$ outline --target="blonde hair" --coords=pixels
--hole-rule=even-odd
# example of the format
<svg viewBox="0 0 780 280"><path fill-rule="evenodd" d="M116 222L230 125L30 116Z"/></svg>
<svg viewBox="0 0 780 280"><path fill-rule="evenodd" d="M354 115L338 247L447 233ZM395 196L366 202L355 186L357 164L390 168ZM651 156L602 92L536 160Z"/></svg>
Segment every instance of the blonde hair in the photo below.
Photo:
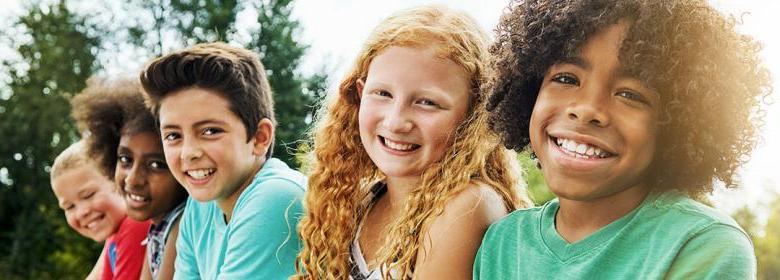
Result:
<svg viewBox="0 0 780 280"><path fill-rule="evenodd" d="M367 207L360 202L368 193L371 185L384 177L362 147L358 125L359 95L357 87L358 81L365 79L372 59L388 47L394 46L431 48L441 59L449 59L463 68L470 75L471 97L467 116L455 131L453 142L441 160L430 165L421 176L420 185L415 187L408 197L400 218L390 226L390 231L376 258L385 275L389 280L389 270L394 270L407 277L413 272L423 236L422 232L442 213L447 202L461 191L478 183L488 186L501 196L508 211L529 205L518 184L518 172L514 155L499 144L498 137L488 129L484 97L479 88L486 79L487 36L469 15L439 6L424 6L401 11L387 18L375 28L365 43L352 69L341 83L337 94L330 95L320 113L313 132L313 150L309 155L308 168L311 172L305 202L307 213L298 226L304 245L296 264L298 272L294 279L346 279L349 274L350 245L356 233L359 216Z"/></svg>
<svg viewBox="0 0 780 280"><path fill-rule="evenodd" d="M50 171L50 178L52 180L68 171L76 168L94 164L94 162L89 159L86 154L86 149L83 142L81 140L72 144L64 150L55 158Z"/></svg>

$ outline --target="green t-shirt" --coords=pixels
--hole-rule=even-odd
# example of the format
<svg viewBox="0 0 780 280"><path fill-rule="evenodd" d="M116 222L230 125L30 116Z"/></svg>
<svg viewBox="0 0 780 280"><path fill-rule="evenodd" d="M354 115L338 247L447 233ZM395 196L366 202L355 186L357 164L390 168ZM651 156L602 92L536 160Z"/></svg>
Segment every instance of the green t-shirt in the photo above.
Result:
<svg viewBox="0 0 780 280"><path fill-rule="evenodd" d="M665 193L649 195L636 209L574 244L570 244L560 237L555 228L554 221L559 204L557 199L539 207L516 211L490 227L485 236L474 264L474 279L756 279L756 261L752 245L749 238L734 220L675 191Z"/></svg>

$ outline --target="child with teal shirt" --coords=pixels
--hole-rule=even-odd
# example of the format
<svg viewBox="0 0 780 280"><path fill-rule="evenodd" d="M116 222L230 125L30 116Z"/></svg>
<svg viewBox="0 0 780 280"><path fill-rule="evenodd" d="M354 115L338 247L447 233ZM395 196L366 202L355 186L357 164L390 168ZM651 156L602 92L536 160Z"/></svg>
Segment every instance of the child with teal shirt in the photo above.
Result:
<svg viewBox="0 0 780 280"><path fill-rule="evenodd" d="M474 279L755 279L756 261L750 239L734 220L695 200L712 191L713 180L720 180L729 188L737 185L733 175L753 149L760 120L760 100L770 92L768 73L758 60L759 45L749 37L736 33L734 19L727 19L702 0L635 1L631 0L563 1L534 0L513 2L500 22L492 49L494 76L485 87L490 95L491 124L503 137L508 148L530 149L536 156L549 188L558 198L540 207L519 210L489 227L475 261Z"/></svg>
<svg viewBox="0 0 780 280"><path fill-rule="evenodd" d="M307 179L279 160L271 157L275 123L270 88L262 65L256 55L246 50L219 43L197 45L156 59L140 75L147 103L158 120L166 160L174 176L190 194L182 218L176 247L177 253L174 279L285 279L295 273L295 258L301 247L296 227L303 210L301 203Z"/></svg>

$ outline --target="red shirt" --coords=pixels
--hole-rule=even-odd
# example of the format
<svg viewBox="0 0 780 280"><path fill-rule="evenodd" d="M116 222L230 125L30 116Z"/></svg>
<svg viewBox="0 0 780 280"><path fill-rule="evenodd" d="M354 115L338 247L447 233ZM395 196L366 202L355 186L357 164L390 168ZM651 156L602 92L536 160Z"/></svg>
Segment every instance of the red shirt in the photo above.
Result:
<svg viewBox="0 0 780 280"><path fill-rule="evenodd" d="M144 261L145 251L146 253L145 244L141 244L146 238L150 225L150 221L140 222L125 217L116 233L115 233L106 240L104 248L105 252L104 264L101 279L106 280L135 280L139 279Z"/></svg>

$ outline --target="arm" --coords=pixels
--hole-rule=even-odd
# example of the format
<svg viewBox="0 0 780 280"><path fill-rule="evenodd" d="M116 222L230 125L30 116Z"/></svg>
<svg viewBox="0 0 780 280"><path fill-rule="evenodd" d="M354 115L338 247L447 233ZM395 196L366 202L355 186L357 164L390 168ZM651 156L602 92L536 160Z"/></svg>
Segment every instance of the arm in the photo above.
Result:
<svg viewBox="0 0 780 280"><path fill-rule="evenodd" d="M468 188L455 196L446 205L443 214L434 220L424 237L418 255L414 277L420 279L472 279L474 260L484 235L489 225L507 214L503 201L493 190L485 186L474 186Z"/></svg>
<svg viewBox="0 0 780 280"><path fill-rule="evenodd" d="M302 207L303 191L300 187L287 180L279 179L273 179L265 182L236 207L231 225L223 266L220 268L219 279L286 279L295 273L294 263L301 246L296 228L303 211Z"/></svg>
<svg viewBox="0 0 780 280"><path fill-rule="evenodd" d="M96 262L91 271L85 279L88 280L99 280L101 276L104 263L106 249L105 246L102 250L100 255Z"/></svg>
<svg viewBox="0 0 780 280"><path fill-rule="evenodd" d="M173 279L174 271L174 264L176 257L176 241L178 236L179 228L179 221L181 217L180 215L179 218L175 219L166 241L163 258L161 262L159 270L157 276L157 280L166 280Z"/></svg>
<svg viewBox="0 0 780 280"><path fill-rule="evenodd" d="M668 272L667 279L755 279L757 271L756 260L752 244L747 236L737 228L721 224L716 224L705 229L693 237L683 246L673 262Z"/></svg>
<svg viewBox="0 0 780 280"><path fill-rule="evenodd" d="M139 279L142 280L152 280L152 277L149 265L148 255L146 253L144 256L143 264L140 277Z"/></svg>

